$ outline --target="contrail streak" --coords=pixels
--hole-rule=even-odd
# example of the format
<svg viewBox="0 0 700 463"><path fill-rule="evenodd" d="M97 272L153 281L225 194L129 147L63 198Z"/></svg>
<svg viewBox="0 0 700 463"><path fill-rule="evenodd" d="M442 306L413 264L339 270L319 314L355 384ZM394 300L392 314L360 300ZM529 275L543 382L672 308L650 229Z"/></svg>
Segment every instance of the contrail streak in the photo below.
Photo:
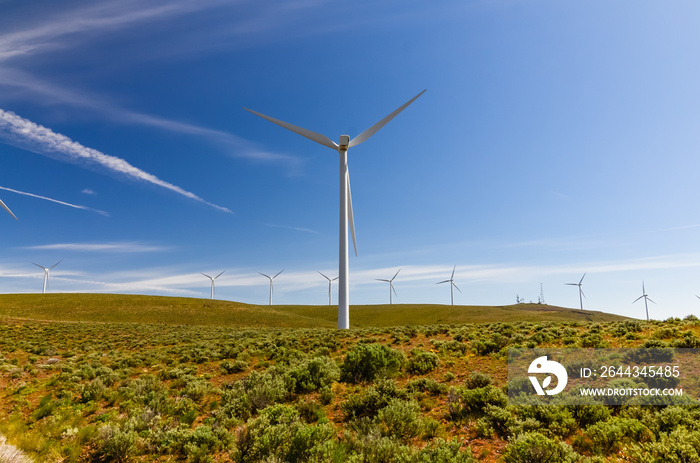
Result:
<svg viewBox="0 0 700 463"><path fill-rule="evenodd" d="M49 201L74 208L79 209L95 212L105 216L110 216L107 212L80 205L77 205L54 199L47 197L26 192L20 191L5 187L1 186L0 185L0 189L3 190L27 196L45 200Z"/></svg>
<svg viewBox="0 0 700 463"><path fill-rule="evenodd" d="M162 187L220 210L231 213L229 209L209 202L194 194L131 165L126 160L113 156L105 154L97 150L83 146L67 137L19 116L14 113L0 109L0 138L4 139L8 144L66 162L77 163L81 161L101 166L115 173L123 174L132 179L143 181Z"/></svg>

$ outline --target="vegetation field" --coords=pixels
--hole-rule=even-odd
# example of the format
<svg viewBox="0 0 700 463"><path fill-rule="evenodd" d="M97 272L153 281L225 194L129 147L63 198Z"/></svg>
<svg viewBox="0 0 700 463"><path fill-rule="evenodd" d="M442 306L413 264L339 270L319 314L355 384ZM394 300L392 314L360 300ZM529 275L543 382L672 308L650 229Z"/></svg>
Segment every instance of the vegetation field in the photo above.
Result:
<svg viewBox="0 0 700 463"><path fill-rule="evenodd" d="M49 303L49 295L33 307L22 306L19 296L0 296L0 434L39 462L363 462L370 463L531 462L700 462L700 407L696 405L672 406L512 406L507 401L507 348L512 347L700 347L700 322L695 317L657 321L518 321L513 318L497 323L458 322L422 324L412 321L421 306L404 306L404 323L342 331L321 327L261 327L271 321L263 317L246 327L234 317L218 325L196 312L208 303L218 313L238 306L200 300L175 300L173 306L144 296L144 308L119 306L122 312L115 316L116 297L100 311L77 296L73 307L68 297ZM298 307L292 317L282 318L283 308L273 306L276 320L319 320L316 311L333 308ZM168 315L168 320L145 321L156 314ZM368 313L362 323L378 323ZM265 307L237 305L246 311ZM447 312L432 317L455 317Z"/></svg>

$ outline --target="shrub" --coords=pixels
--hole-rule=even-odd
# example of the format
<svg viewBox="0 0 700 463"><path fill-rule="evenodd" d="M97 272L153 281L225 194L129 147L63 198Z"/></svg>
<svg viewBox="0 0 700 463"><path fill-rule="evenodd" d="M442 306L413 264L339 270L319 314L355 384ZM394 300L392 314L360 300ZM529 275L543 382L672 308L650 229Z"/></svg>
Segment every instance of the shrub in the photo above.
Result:
<svg viewBox="0 0 700 463"><path fill-rule="evenodd" d="M579 455L565 443L556 441L545 436L537 432L530 432L518 436L510 441L503 454L502 459L504 463L576 463L579 459Z"/></svg>
<svg viewBox="0 0 700 463"><path fill-rule="evenodd" d="M454 421L460 421L466 418L473 417L479 417L483 415L485 407L490 404L501 407L506 407L508 399L506 395L498 388L491 386L473 389L451 388L448 394L448 411L450 419Z"/></svg>
<svg viewBox="0 0 700 463"><path fill-rule="evenodd" d="M135 453L136 447L137 434L132 430L128 429L124 430L119 426L111 424L107 424L99 428L98 435L95 445L94 455L98 461L120 463L128 462Z"/></svg>
<svg viewBox="0 0 700 463"><path fill-rule="evenodd" d="M267 372L261 373L253 371L246 377L227 386L221 397L221 406L216 413L217 418L225 420L231 418L248 419L258 411L283 399L288 393L284 379L281 375L274 372Z"/></svg>
<svg viewBox="0 0 700 463"><path fill-rule="evenodd" d="M243 372L247 370L249 366L248 362L241 360L236 360L232 362L228 360L224 360L220 362L220 366L223 371L228 374L239 373Z"/></svg>
<svg viewBox="0 0 700 463"><path fill-rule="evenodd" d="M496 433L502 437L509 437L512 433L511 429L514 425L516 420L510 408L511 407L504 407L488 404L483 408L484 416L478 420L477 424L490 438L489 430Z"/></svg>
<svg viewBox="0 0 700 463"><path fill-rule="evenodd" d="M570 435L577 427L576 421L572 416L568 408L564 406L540 405L534 405L530 406L525 406L521 407L519 416L527 421L528 418L538 423L537 428L542 431L542 434L548 434L553 436L562 437Z"/></svg>
<svg viewBox="0 0 700 463"><path fill-rule="evenodd" d="M96 401L101 399L104 395L107 389L103 383L100 378L97 378L82 387L81 396L81 401L85 403L91 401Z"/></svg>
<svg viewBox="0 0 700 463"><path fill-rule="evenodd" d="M650 430L639 421L634 419L614 417L606 421L601 421L590 426L586 429L584 434L593 442L596 451L608 454L618 451L626 442L641 442L648 441L653 439L653 435Z"/></svg>
<svg viewBox="0 0 700 463"><path fill-rule="evenodd" d="M478 371L473 371L470 376L465 382L465 386L469 389L473 389L486 387L492 384L493 380L488 374L482 373Z"/></svg>
<svg viewBox="0 0 700 463"><path fill-rule="evenodd" d="M655 442L648 442L632 448L629 452L629 457L632 462L637 463L688 463L700 461L700 432L696 431L691 432L684 427L680 427L670 433L661 433Z"/></svg>
<svg viewBox="0 0 700 463"><path fill-rule="evenodd" d="M384 345L378 344L359 344L346 354L346 358L341 367L341 381L353 383L372 381L379 376L394 376L400 371L405 362L405 355L400 351L394 350Z"/></svg>
<svg viewBox="0 0 700 463"><path fill-rule="evenodd" d="M378 412L377 417L379 421L383 426L383 434L392 437L405 441L420 434L422 427L422 423L419 404L413 400L407 401L399 399L391 399L387 405Z"/></svg>
<svg viewBox="0 0 700 463"><path fill-rule="evenodd" d="M419 349L415 349L411 351L411 358L408 363L408 371L414 374L425 374L430 372L437 368L439 361L437 354Z"/></svg>
<svg viewBox="0 0 700 463"><path fill-rule="evenodd" d="M345 402L340 404L340 408L344 415L346 421L357 418L366 417L372 418L377 415L380 409L388 405L392 399L397 398L406 399L406 393L397 389L396 384L393 380L381 380L374 386L368 387L364 392L350 395Z"/></svg>
<svg viewBox="0 0 700 463"><path fill-rule="evenodd" d="M408 463L477 463L477 461L472 455L470 450L460 451L461 444L457 439L450 442L438 438L433 444L425 447L410 457Z"/></svg>
<svg viewBox="0 0 700 463"><path fill-rule="evenodd" d="M298 365L291 370L289 374L293 381L295 393L309 393L326 387L330 387L340 377L340 370L336 363L331 359L326 357L316 357L308 361Z"/></svg>
<svg viewBox="0 0 700 463"><path fill-rule="evenodd" d="M610 416L610 411L608 407L601 405L570 405L568 407L571 414L580 426L584 427L598 422L607 420Z"/></svg>
<svg viewBox="0 0 700 463"><path fill-rule="evenodd" d="M408 391L413 392L427 392L432 395L436 396L444 394L448 391L448 386L433 379L425 378L417 378L419 379L412 380L408 382L407 387Z"/></svg>
<svg viewBox="0 0 700 463"><path fill-rule="evenodd" d="M277 404L263 410L258 417L252 420L247 427L241 429L238 434L236 449L234 453L236 462L281 461L292 463L329 461L336 444L333 439L334 431L329 424L309 425L300 422L299 414L295 408L285 405ZM275 456L279 460L272 460Z"/></svg>

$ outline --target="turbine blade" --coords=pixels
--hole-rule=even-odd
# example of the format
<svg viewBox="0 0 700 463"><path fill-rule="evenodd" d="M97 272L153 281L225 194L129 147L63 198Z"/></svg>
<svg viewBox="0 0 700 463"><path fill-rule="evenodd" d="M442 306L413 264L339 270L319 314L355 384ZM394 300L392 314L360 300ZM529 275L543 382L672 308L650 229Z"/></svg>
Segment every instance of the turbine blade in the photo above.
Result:
<svg viewBox="0 0 700 463"><path fill-rule="evenodd" d="M223 271L215 277L213 278L215 279L221 276L226 270Z"/></svg>
<svg viewBox="0 0 700 463"><path fill-rule="evenodd" d="M647 298L646 299L651 302L655 304L657 304L647 296Z"/></svg>
<svg viewBox="0 0 700 463"><path fill-rule="evenodd" d="M277 277L279 275L284 271L284 269L282 270L272 277L273 279Z"/></svg>
<svg viewBox="0 0 700 463"><path fill-rule="evenodd" d="M350 183L349 174L349 170L346 164L346 171L347 193L347 199L348 217L353 243L355 255L357 256L356 235L355 236L354 220L352 202Z"/></svg>
<svg viewBox="0 0 700 463"><path fill-rule="evenodd" d="M52 269L61 263L63 259L62 259L55 264L48 269Z"/></svg>
<svg viewBox="0 0 700 463"><path fill-rule="evenodd" d="M320 144L336 150L338 149L338 145L326 136L285 122L265 115L249 109L247 108L242 108L256 115L280 126Z"/></svg>
<svg viewBox="0 0 700 463"><path fill-rule="evenodd" d="M32 262L34 265L44 270L45 272L47 269L47 268L33 262Z"/></svg>
<svg viewBox="0 0 700 463"><path fill-rule="evenodd" d="M391 283L391 281L386 279L374 279L377 281L387 282Z"/></svg>
<svg viewBox="0 0 700 463"><path fill-rule="evenodd" d="M397 293L392 283L390 281L390 286L394 293L394 295L398 296L397 295Z"/></svg>
<svg viewBox="0 0 700 463"><path fill-rule="evenodd" d="M451 282L451 280L446 280L442 281L435 284L441 284Z"/></svg>
<svg viewBox="0 0 700 463"><path fill-rule="evenodd" d="M331 280L333 281L338 280L339 277L336 277Z"/></svg>
<svg viewBox="0 0 700 463"><path fill-rule="evenodd" d="M636 302L643 298L645 297L643 296L645 295L641 296L633 301L634 304Z"/></svg>
<svg viewBox="0 0 700 463"><path fill-rule="evenodd" d="M393 281L396 277L400 271L401 270L400 268L392 278L391 280L393 283Z"/></svg>
<svg viewBox="0 0 700 463"><path fill-rule="evenodd" d="M12 212L5 204L1 199L0 201L0 206L1 206L13 217L17 220L18 220L17 218Z"/></svg>
<svg viewBox="0 0 700 463"><path fill-rule="evenodd" d="M585 294L581 288L579 287L580 292L584 299L585 298L586 298Z"/></svg>
<svg viewBox="0 0 700 463"><path fill-rule="evenodd" d="M205 276L207 276L205 277L212 279L212 280L214 279L210 276L206 274L202 273L201 274Z"/></svg>
<svg viewBox="0 0 700 463"><path fill-rule="evenodd" d="M260 272L257 272L263 276L268 277L266 278L273 279L268 275L264 274Z"/></svg>
<svg viewBox="0 0 700 463"><path fill-rule="evenodd" d="M453 271L451 275L451 280L453 279L456 268L456 264L453 268Z"/></svg>
<svg viewBox="0 0 700 463"><path fill-rule="evenodd" d="M462 293L461 291L453 281L452 284L460 293Z"/></svg>
<svg viewBox="0 0 700 463"><path fill-rule="evenodd" d="M356 146L370 138L371 136L379 130L397 115L426 91L427 89L421 92L403 105L397 109L369 128L364 131L354 138L349 143L348 148Z"/></svg>
<svg viewBox="0 0 700 463"><path fill-rule="evenodd" d="M330 281L332 280L327 276L321 272L319 271L317 272L320 274L325 278Z"/></svg>
<svg viewBox="0 0 700 463"><path fill-rule="evenodd" d="M578 286L578 284L576 283L567 283L564 285L569 285Z"/></svg>
<svg viewBox="0 0 700 463"><path fill-rule="evenodd" d="M584 274L579 282L579 286L581 284L586 275L586 273L584 273Z"/></svg>

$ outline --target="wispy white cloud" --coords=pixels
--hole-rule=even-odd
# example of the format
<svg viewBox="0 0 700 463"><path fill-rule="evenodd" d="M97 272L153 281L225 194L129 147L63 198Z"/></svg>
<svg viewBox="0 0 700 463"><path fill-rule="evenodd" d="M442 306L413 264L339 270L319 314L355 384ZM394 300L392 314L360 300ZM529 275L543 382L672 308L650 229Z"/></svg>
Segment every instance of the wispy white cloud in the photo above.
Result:
<svg viewBox="0 0 700 463"><path fill-rule="evenodd" d="M95 212L105 216L110 216L107 212L85 206L72 204L70 203L43 196L0 186L0 189L18 194L36 198L52 202L66 206L78 209Z"/></svg>
<svg viewBox="0 0 700 463"><path fill-rule="evenodd" d="M277 153L263 149L260 145L228 132L209 128L126 109L100 96L83 92L77 92L37 78L26 72L5 68L0 70L0 86L8 87L28 93L31 97L36 98L43 104L64 104L89 110L96 113L105 118L124 124L130 124L151 127L177 134L184 134L199 137L219 147L228 155L232 157L264 162L279 162L285 164L291 173L296 173L300 167L301 161L298 157L282 153Z"/></svg>
<svg viewBox="0 0 700 463"><path fill-rule="evenodd" d="M135 253L158 252L170 250L170 247L152 245L135 242L113 242L109 243L61 243L42 245L28 246L24 249L39 250L62 250L69 251L92 252L121 253Z"/></svg>
<svg viewBox="0 0 700 463"><path fill-rule="evenodd" d="M0 34L0 61L53 50L64 46L74 40L77 35L95 32L103 34L107 31L123 29L147 21L163 20L178 15L182 15L221 4L221 0L213 1L174 0L170 1L149 1L123 0L118 2L101 2L91 3L89 7L78 8L62 13L42 15L42 20L34 20L32 24L20 30Z"/></svg>
<svg viewBox="0 0 700 463"><path fill-rule="evenodd" d="M96 195L96 194L93 190L88 188L84 188L81 192L84 194L91 195Z"/></svg>
<svg viewBox="0 0 700 463"><path fill-rule="evenodd" d="M320 234L319 232L311 229L300 227L298 227L283 225L267 223L262 224L269 227L277 228L281 228L288 229L301 232L315 234Z"/></svg>
<svg viewBox="0 0 700 463"><path fill-rule="evenodd" d="M232 213L229 209L209 202L194 194L133 166L123 159L103 153L97 150L83 146L67 137L10 112L0 109L0 138L9 144L65 162L78 163L82 162L90 165L102 167L113 173L121 174L133 180L143 181L169 190L191 199L198 201L225 212Z"/></svg>

